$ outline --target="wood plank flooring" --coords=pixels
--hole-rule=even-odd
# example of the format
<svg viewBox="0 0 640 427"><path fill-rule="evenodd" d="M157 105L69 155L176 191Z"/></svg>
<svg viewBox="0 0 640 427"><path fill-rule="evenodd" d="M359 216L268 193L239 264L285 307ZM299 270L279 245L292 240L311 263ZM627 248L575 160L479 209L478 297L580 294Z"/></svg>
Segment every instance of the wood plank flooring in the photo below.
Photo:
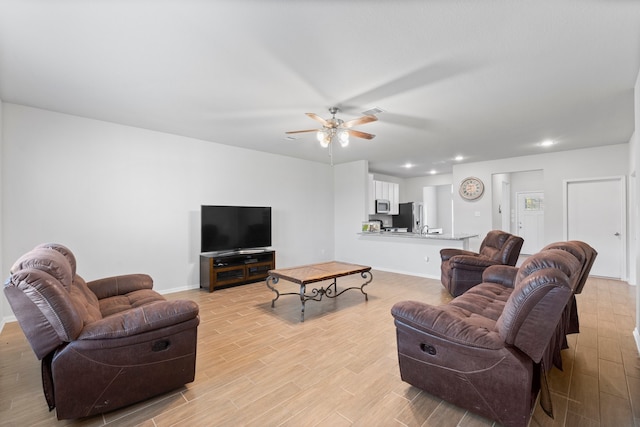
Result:
<svg viewBox="0 0 640 427"><path fill-rule="evenodd" d="M0 426L188 426L464 426L492 426L492 422L453 406L402 382L399 377L394 327L390 309L396 301L412 299L438 305L451 299L439 281L373 270L374 281L366 287L369 301L358 291L348 291L338 298L306 303L305 323L300 322L300 302L296 296L282 296L271 309L273 294L262 282L214 291L194 290L172 294L166 297L193 299L200 305L201 323L198 332L197 372L195 381L174 392L110 413L76 421L56 421L55 412L49 412L42 394L39 363L16 322L7 324L0 335ZM640 426L640 363L632 332L635 326L635 288L619 281L590 278L578 300L582 333L569 337L570 348L563 351L564 372L553 369L550 382L556 419L548 418L538 406L529 426ZM359 286L362 280L358 275L338 279L338 287ZM276 286L283 291L297 292L297 286L282 281Z"/></svg>

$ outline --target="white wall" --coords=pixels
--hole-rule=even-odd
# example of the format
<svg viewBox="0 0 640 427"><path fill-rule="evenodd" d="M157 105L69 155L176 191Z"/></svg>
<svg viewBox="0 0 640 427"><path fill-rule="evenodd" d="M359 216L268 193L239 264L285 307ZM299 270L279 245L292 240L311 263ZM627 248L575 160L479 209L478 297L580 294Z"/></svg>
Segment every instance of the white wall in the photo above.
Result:
<svg viewBox="0 0 640 427"><path fill-rule="evenodd" d="M491 209L492 203L492 175L498 173L509 173L542 170L535 173L536 188L545 192L545 244L563 240L563 180L604 176L628 175L629 143L610 146L536 155L465 164L455 166L449 182L453 182L454 219L453 232L457 234L466 233L480 235L470 241L470 249L477 250L484 235L492 229ZM364 263L380 269L430 277L434 276L435 267L438 256L436 248L425 245L418 246L407 252L407 258L415 255L416 259L412 265L408 259L405 265L387 265L385 252L401 250L368 237L360 238L357 234L360 229L360 222L367 218L366 212L367 172L365 168L355 164L337 166L335 175L336 203L335 235L336 259L358 263ZM477 176L485 182L485 194L478 201L470 202L462 200L457 191L458 184L467 176ZM403 180L401 184L401 194L412 195L425 185L447 184L444 180L435 182L429 177ZM424 263L426 256L431 261Z"/></svg>
<svg viewBox="0 0 640 427"><path fill-rule="evenodd" d="M3 183L5 179L4 169L2 160L3 158L3 113L3 104L0 98L0 189L3 189ZM0 195L0 272L4 284L5 272L2 268L4 258L3 255L3 245L1 244L3 240L3 209L2 192ZM0 298L0 332L4 325L6 317L9 316L10 309L4 297L4 292L2 292Z"/></svg>
<svg viewBox="0 0 640 427"><path fill-rule="evenodd" d="M410 178L403 180L400 185L400 203L419 201L423 199L423 187L430 186L450 185L452 181L452 174L442 174L440 175L426 176L422 177Z"/></svg>
<svg viewBox="0 0 640 427"><path fill-rule="evenodd" d="M543 154L482 162L455 165L453 169L453 184L455 189L466 176L476 176L485 183L485 194L479 200L470 202L464 200L454 190L454 233L474 233L483 236L492 228L491 207L492 201L491 174L538 170L543 170L543 190L545 194L545 243L563 240L563 181L567 179L628 175L628 167L629 143L610 146ZM481 239L471 240L471 250L478 250Z"/></svg>
<svg viewBox="0 0 640 427"><path fill-rule="evenodd" d="M144 272L154 276L156 290L166 292L199 286L200 204L272 205L273 241L278 268L333 259L334 242L333 237L333 171L329 165L232 147L209 142L11 104L4 104L3 113L2 202L4 207L2 221L2 274L6 277L13 260L41 242L55 241L69 246L78 259L78 273L88 280L116 274Z"/></svg>
<svg viewBox="0 0 640 427"><path fill-rule="evenodd" d="M335 229L334 233L335 249L335 260L358 263L362 261L357 255L357 244L354 240L356 235L361 229L362 222L368 220L367 198L368 190L368 161L358 161L334 166L335 217ZM374 176L375 179L382 179L387 177L381 176Z"/></svg>
<svg viewBox="0 0 640 427"><path fill-rule="evenodd" d="M633 191L629 200L631 208L631 225L627 228L632 231L630 242L634 242L630 246L630 270L634 272L633 277L635 284L640 276L640 185L639 181L640 167L640 73L639 71L634 88L634 111L635 131L631 139L630 146L629 160L631 173L630 186ZM638 351L640 351L640 286L636 290L636 326L634 331L634 335Z"/></svg>
<svg viewBox="0 0 640 427"><path fill-rule="evenodd" d="M453 212L452 207L452 199L453 197L451 184L445 184L436 186L437 198L437 205L438 213L437 217L438 221L434 226L443 229L443 233L450 234L453 227L452 216Z"/></svg>

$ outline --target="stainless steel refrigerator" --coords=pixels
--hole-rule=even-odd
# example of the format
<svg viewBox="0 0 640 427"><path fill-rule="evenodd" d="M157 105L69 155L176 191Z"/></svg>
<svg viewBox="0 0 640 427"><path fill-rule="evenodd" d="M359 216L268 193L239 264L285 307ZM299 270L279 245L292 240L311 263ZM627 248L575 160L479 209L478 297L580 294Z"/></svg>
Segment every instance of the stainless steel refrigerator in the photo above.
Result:
<svg viewBox="0 0 640 427"><path fill-rule="evenodd" d="M407 232L421 232L423 213L423 207L422 203L415 202L399 203L399 214L393 216L393 227L398 228L407 228Z"/></svg>

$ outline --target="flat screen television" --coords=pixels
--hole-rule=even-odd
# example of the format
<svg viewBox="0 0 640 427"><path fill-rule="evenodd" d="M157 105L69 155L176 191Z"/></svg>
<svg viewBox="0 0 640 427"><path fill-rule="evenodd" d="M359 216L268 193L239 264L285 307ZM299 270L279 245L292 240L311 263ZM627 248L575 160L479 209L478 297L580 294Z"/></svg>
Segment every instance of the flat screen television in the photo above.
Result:
<svg viewBox="0 0 640 427"><path fill-rule="evenodd" d="M223 206L201 205L201 252L235 251L270 247L272 243L271 222L271 207L235 206Z"/></svg>

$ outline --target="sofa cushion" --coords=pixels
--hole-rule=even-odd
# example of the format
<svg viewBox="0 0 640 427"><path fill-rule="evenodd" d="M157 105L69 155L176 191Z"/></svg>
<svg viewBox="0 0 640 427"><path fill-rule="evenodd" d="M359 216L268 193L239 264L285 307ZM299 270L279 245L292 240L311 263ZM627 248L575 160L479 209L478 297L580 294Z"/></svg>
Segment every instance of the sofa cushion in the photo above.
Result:
<svg viewBox="0 0 640 427"><path fill-rule="evenodd" d="M483 283L470 289L463 294L453 299L449 304L463 308L473 313L490 319L495 323L502 313L507 300L511 296L512 289L495 283Z"/></svg>
<svg viewBox="0 0 640 427"><path fill-rule="evenodd" d="M76 275L73 280L69 290L70 296L79 314L82 318L85 326L102 318L102 315L97 297L88 287L86 283L82 277Z"/></svg>
<svg viewBox="0 0 640 427"><path fill-rule="evenodd" d="M394 305L391 311L397 322L401 322L416 329L450 341L478 348L497 350L504 347L503 340L496 331L495 321L460 307L450 304L439 306L433 306L414 301L404 301Z"/></svg>
<svg viewBox="0 0 640 427"><path fill-rule="evenodd" d="M41 269L25 268L12 273L9 280L5 284L4 292L14 312L38 359L42 359L50 352L61 344L76 339L83 327L83 321L77 311L68 291L51 275Z"/></svg>
<svg viewBox="0 0 640 427"><path fill-rule="evenodd" d="M73 253L66 246L56 243L44 243L35 247L38 248L46 248L55 250L65 256L69 263L71 268L72 276L75 276L76 272L76 259Z"/></svg>
<svg viewBox="0 0 640 427"><path fill-rule="evenodd" d="M572 255L566 251L558 249L548 249L526 259L522 264L517 273L514 287L516 287L521 283L524 278L532 274L536 271L549 268L555 268L560 270L571 279L581 271L581 263Z"/></svg>
<svg viewBox="0 0 640 427"><path fill-rule="evenodd" d="M106 298L99 300L100 311L103 317L105 317L134 308L140 307L149 304L159 301L165 301L166 299L158 293L150 289L142 289L136 291L130 292L124 295L119 295Z"/></svg>
<svg viewBox="0 0 640 427"><path fill-rule="evenodd" d="M482 246L479 251L482 255L495 260L499 259L501 249L504 245L506 241L511 235L506 233L500 232L490 231L486 236L482 243Z"/></svg>
<svg viewBox="0 0 640 427"><path fill-rule="evenodd" d="M35 248L22 256L14 263L10 270L12 274L25 269L33 269L42 271L56 279L67 291L71 285L73 277L72 269L66 257L59 252L49 248Z"/></svg>

